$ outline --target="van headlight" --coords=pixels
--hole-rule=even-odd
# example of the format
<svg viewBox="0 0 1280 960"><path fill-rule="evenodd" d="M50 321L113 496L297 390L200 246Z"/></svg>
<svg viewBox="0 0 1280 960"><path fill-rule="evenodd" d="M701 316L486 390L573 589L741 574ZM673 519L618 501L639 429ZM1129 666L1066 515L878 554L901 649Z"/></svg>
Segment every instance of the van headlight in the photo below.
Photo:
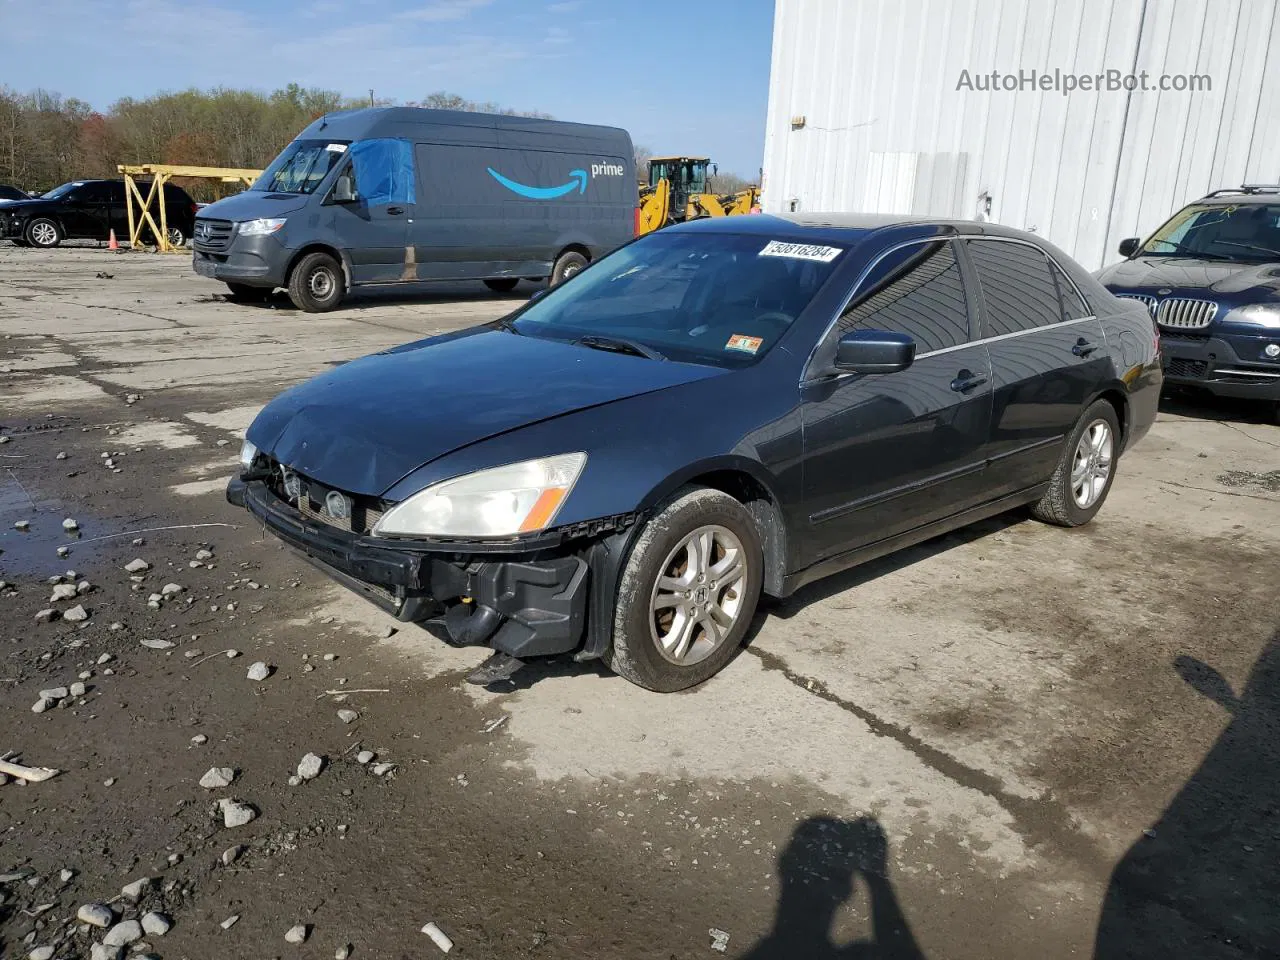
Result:
<svg viewBox="0 0 1280 960"><path fill-rule="evenodd" d="M506 537L543 530L550 525L581 474L587 458L585 453L575 452L495 467L437 483L404 500L383 514L372 530L373 536L394 537Z"/></svg>
<svg viewBox="0 0 1280 960"><path fill-rule="evenodd" d="M274 233L283 228L286 223L286 218L261 218L240 222L238 231L241 236L249 236L268 235Z"/></svg>
<svg viewBox="0 0 1280 960"><path fill-rule="evenodd" d="M246 440L242 445L239 456L239 461L243 468L247 470L252 466L253 462L257 455L258 449L254 444Z"/></svg>

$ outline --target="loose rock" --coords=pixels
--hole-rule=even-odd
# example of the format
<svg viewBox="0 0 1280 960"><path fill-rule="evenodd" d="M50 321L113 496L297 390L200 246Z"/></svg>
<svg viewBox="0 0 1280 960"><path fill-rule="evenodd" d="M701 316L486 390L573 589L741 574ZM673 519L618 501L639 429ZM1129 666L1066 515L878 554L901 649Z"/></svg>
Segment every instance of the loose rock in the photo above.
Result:
<svg viewBox="0 0 1280 960"><path fill-rule="evenodd" d="M224 827L233 828L246 825L257 817L257 812L252 806L232 799L224 799L219 801L224 821Z"/></svg>
<svg viewBox="0 0 1280 960"><path fill-rule="evenodd" d="M213 559L213 553L206 549L202 549L196 552L195 559L202 561Z"/></svg>
<svg viewBox="0 0 1280 960"><path fill-rule="evenodd" d="M86 696L87 688L84 682L77 681L70 684L69 691L70 695L77 698Z"/></svg>
<svg viewBox="0 0 1280 960"><path fill-rule="evenodd" d="M300 924L291 928L285 935L285 940L290 943L295 944L301 944L308 938L309 930L308 925Z"/></svg>
<svg viewBox="0 0 1280 960"><path fill-rule="evenodd" d="M140 923L136 920L125 920L112 927L103 938L102 945L110 947L125 947L142 938L143 933Z"/></svg>
<svg viewBox="0 0 1280 960"><path fill-rule="evenodd" d="M167 915L153 911L146 914L141 918L141 927L148 936L163 936L172 928L172 921Z"/></svg>
<svg viewBox="0 0 1280 960"><path fill-rule="evenodd" d="M166 598L177 595L185 591L185 587L175 583L168 583L161 588L161 597Z"/></svg>
<svg viewBox="0 0 1280 960"><path fill-rule="evenodd" d="M350 709L342 709L337 711L337 715L344 724L349 724L356 721L359 717L358 712Z"/></svg>
<svg viewBox="0 0 1280 960"><path fill-rule="evenodd" d="M207 743L208 739L207 735L201 734L197 734L191 738L191 743L197 745L202 745Z"/></svg>
<svg viewBox="0 0 1280 960"><path fill-rule="evenodd" d="M208 790L222 789L230 785L235 777L235 769L228 767L212 767L199 779L199 785Z"/></svg>
<svg viewBox="0 0 1280 960"><path fill-rule="evenodd" d="M120 960L122 953L122 948L103 944L93 944L90 949L89 960Z"/></svg>
<svg viewBox="0 0 1280 960"><path fill-rule="evenodd" d="M68 556L70 552L70 548L67 546L59 546L56 550L57 556L64 558Z"/></svg>
<svg viewBox="0 0 1280 960"><path fill-rule="evenodd" d="M55 460L66 460L68 455L64 452L58 452L55 456Z"/></svg>
<svg viewBox="0 0 1280 960"><path fill-rule="evenodd" d="M337 660L337 655L332 653L326 653L323 657L324 660L330 662Z"/></svg>
<svg viewBox="0 0 1280 960"><path fill-rule="evenodd" d="M68 696L69 692L67 687L57 687L40 691L39 696L42 698L52 700L60 700Z"/></svg>
<svg viewBox="0 0 1280 960"><path fill-rule="evenodd" d="M391 771L395 766L395 764L387 762L375 763L370 769L375 776L382 777Z"/></svg>
<svg viewBox="0 0 1280 960"><path fill-rule="evenodd" d="M28 960L52 960L56 949L50 945L34 948L27 954Z"/></svg>
<svg viewBox="0 0 1280 960"><path fill-rule="evenodd" d="M113 654L109 653L103 653L97 658L96 663L98 665L103 665L113 660L114 658Z"/></svg>
<svg viewBox="0 0 1280 960"><path fill-rule="evenodd" d="M76 593L79 595L83 595L89 592L93 589L91 583L86 580L82 580L76 586Z"/></svg>
<svg viewBox="0 0 1280 960"><path fill-rule="evenodd" d="M79 529L77 521L72 518L65 518L62 524L63 529L69 532L75 531Z"/></svg>
<svg viewBox="0 0 1280 960"><path fill-rule="evenodd" d="M239 915L232 915L220 923L221 928L228 931L240 919Z"/></svg>
<svg viewBox="0 0 1280 960"><path fill-rule="evenodd" d="M60 583L54 587L50 598L50 602L56 602L62 600L74 598L77 594L75 584L68 584Z"/></svg>
<svg viewBox="0 0 1280 960"><path fill-rule="evenodd" d="M345 944L336 949L334 956L335 960L348 960L351 954L352 948L351 944Z"/></svg>
<svg viewBox="0 0 1280 960"><path fill-rule="evenodd" d="M35 616L35 620L38 622L50 622L58 617L58 611L55 609L50 608L39 611Z"/></svg>
<svg viewBox="0 0 1280 960"><path fill-rule="evenodd" d="M138 557L126 564L124 569L128 572L133 573L140 573L149 570L151 565L146 561Z"/></svg>
<svg viewBox="0 0 1280 960"><path fill-rule="evenodd" d="M375 752L368 750L363 750L357 753L356 758L357 762L362 765L370 763L375 757Z"/></svg>
<svg viewBox="0 0 1280 960"><path fill-rule="evenodd" d="M124 886L121 891L121 895L127 900L132 903L136 903L140 900L152 881L150 877L143 877Z"/></svg>
<svg viewBox="0 0 1280 960"><path fill-rule="evenodd" d="M149 649L162 650L173 648L175 644L174 642L162 639L143 639L139 641L141 645Z"/></svg>
<svg viewBox="0 0 1280 960"><path fill-rule="evenodd" d="M19 520L14 523L14 528L19 531L27 531L30 526L29 521L23 520Z"/></svg>
<svg viewBox="0 0 1280 960"><path fill-rule="evenodd" d="M229 866L238 858L245 848L240 845L234 845L223 852L220 859L224 866Z"/></svg>
<svg viewBox="0 0 1280 960"><path fill-rule="evenodd" d="M433 922L429 922L422 928L422 932L428 935L440 950L447 954L451 950L453 945L451 939Z"/></svg>
<svg viewBox="0 0 1280 960"><path fill-rule="evenodd" d="M114 917L111 908L101 903L85 903L77 911L76 917L79 921L94 926L104 928L110 925Z"/></svg>
<svg viewBox="0 0 1280 960"><path fill-rule="evenodd" d="M247 673L247 679L258 682L263 681L269 677L273 668L264 662L259 661L251 665Z"/></svg>
<svg viewBox="0 0 1280 960"><path fill-rule="evenodd" d="M301 781L308 781L313 779L319 775L323 768L324 764L324 759L320 756L313 753L307 753L300 762L297 769L297 775Z"/></svg>
<svg viewBox="0 0 1280 960"><path fill-rule="evenodd" d="M42 697L36 701L31 708L32 712L37 713L42 713L55 706L56 702Z"/></svg>
<svg viewBox="0 0 1280 960"><path fill-rule="evenodd" d="M63 619L73 622L80 622L87 621L90 615L83 605L78 604L63 613Z"/></svg>

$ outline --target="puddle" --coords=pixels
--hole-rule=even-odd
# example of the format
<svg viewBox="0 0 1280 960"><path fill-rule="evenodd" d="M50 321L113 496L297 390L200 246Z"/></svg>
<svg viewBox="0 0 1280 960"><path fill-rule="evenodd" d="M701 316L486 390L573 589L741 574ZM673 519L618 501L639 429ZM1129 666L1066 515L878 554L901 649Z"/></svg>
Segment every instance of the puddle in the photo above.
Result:
<svg viewBox="0 0 1280 960"><path fill-rule="evenodd" d="M112 541L94 541L98 537L119 532L121 527L75 513L79 529L73 532L64 531L62 524L67 515L59 510L59 501L44 497L24 484L11 472L0 472L0 579L11 580L28 577L43 579L96 560ZM30 526L24 531L16 530L14 523L25 520ZM68 556L58 557L58 547L68 547Z"/></svg>

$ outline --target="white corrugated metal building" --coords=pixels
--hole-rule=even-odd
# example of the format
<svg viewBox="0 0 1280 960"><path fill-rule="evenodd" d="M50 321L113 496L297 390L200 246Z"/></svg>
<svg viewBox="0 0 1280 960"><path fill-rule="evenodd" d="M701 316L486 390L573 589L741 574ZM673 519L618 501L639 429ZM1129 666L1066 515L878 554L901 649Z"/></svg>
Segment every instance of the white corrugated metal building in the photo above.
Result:
<svg viewBox="0 0 1280 960"><path fill-rule="evenodd" d="M1268 48L1280 49L1280 2L1264 0L776 0L763 181L763 209L926 214L968 219L983 218L1044 235L1092 270L1116 259L1119 239L1149 233L1181 205L1214 189L1251 182L1280 183L1280 55L1269 61ZM1192 76L1208 77L1208 90L1076 90L1064 96L1065 77L1055 89L979 89L1014 83L1052 84L1055 70L1074 75L1148 75L1148 85L1206 85Z"/></svg>

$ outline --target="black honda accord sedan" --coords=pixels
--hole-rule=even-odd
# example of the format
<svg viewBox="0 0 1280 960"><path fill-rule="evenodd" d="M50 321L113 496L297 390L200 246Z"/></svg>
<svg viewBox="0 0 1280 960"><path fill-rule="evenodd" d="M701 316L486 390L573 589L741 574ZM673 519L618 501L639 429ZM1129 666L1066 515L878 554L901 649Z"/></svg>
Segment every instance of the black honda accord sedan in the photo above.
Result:
<svg viewBox="0 0 1280 960"><path fill-rule="evenodd" d="M780 598L823 576L988 516L1027 505L1042 520L1069 527L1090 521L1106 498L1120 455L1149 430L1162 378L1153 323L1142 304L1116 299L1063 253L1034 237L989 224L875 218L758 216L691 222L643 236L496 322L409 344L348 363L287 391L265 407L251 426L228 497L341 583L452 644L489 647L493 654L470 678L484 684L509 677L526 658L572 652L581 660L600 658L626 679L658 692L683 689L710 677L735 656L763 593Z"/></svg>

